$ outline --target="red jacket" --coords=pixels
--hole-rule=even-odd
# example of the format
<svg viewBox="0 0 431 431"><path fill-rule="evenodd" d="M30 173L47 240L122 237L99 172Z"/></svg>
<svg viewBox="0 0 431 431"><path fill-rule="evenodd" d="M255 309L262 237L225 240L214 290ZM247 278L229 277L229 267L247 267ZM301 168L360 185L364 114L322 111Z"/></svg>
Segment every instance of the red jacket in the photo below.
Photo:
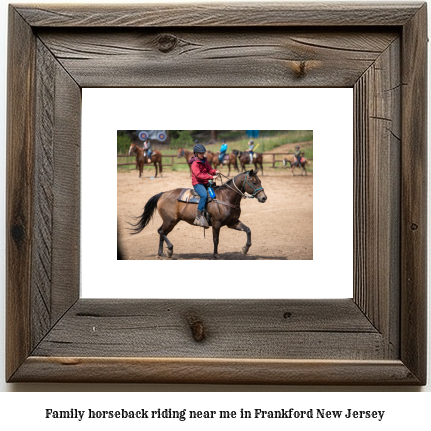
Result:
<svg viewBox="0 0 431 431"><path fill-rule="evenodd" d="M187 162L191 165L192 179L192 184L193 186L197 184L203 184L205 185L209 182L207 181L212 179L216 172L216 170L212 168L205 157L201 162L197 157L193 157Z"/></svg>

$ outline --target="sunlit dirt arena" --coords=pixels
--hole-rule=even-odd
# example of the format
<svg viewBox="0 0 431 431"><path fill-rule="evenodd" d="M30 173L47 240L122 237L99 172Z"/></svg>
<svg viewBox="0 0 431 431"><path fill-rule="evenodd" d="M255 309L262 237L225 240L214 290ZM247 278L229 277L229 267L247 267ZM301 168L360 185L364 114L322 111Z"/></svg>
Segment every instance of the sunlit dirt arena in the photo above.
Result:
<svg viewBox="0 0 431 431"><path fill-rule="evenodd" d="M251 229L252 245L247 255L241 254L241 249L246 243L246 233L221 227L217 259L223 260L313 260L313 177L310 173L306 176L300 176L298 169L293 177L290 169L279 168L273 169L269 168L264 170L264 175L258 174L268 199L265 203L259 203L257 199L242 199L241 204L241 213L240 220ZM166 244L164 244L164 253L162 257L158 256L159 235L157 231L162 222L157 210L148 226L139 234L131 235L129 223L136 223L135 217L141 216L146 202L153 196L158 193L178 188L191 188L191 180L188 172L174 172L167 168L161 178L152 178L155 169L146 167L142 178L138 178L138 171L134 170L127 173L117 173L117 207L119 242L124 259L134 260L181 259L193 260L204 259L213 259L213 243L211 227L205 231L180 220L168 237L174 247L172 259L166 256ZM227 168L222 168L222 173L227 174Z"/></svg>

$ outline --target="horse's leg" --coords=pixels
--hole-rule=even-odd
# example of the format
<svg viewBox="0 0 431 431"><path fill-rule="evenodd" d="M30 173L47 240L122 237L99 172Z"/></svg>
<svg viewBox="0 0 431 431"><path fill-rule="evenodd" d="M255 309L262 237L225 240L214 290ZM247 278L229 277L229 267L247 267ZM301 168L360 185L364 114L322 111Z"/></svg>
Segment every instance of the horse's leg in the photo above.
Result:
<svg viewBox="0 0 431 431"><path fill-rule="evenodd" d="M169 223L163 222L162 226L158 229L158 232L160 236L159 242L159 246L158 255L162 257L163 251L163 242L166 242L166 244L168 248L167 253L167 257L172 257L173 253L173 246L172 244L167 237L167 236L172 230L177 223L177 220L174 220Z"/></svg>
<svg viewBox="0 0 431 431"><path fill-rule="evenodd" d="M220 227L219 223L213 223L212 226L213 235L214 251L214 255L215 257L218 253L219 235L220 231Z"/></svg>
<svg viewBox="0 0 431 431"><path fill-rule="evenodd" d="M232 229L246 232L247 236L247 240L246 245L242 248L242 252L245 256L246 255L249 249L252 244L251 239L251 232L250 228L245 225L239 220L234 224L232 225L228 225L228 228Z"/></svg>
<svg viewBox="0 0 431 431"><path fill-rule="evenodd" d="M158 171L157 162L154 162L155 172L155 179L157 177Z"/></svg>
<svg viewBox="0 0 431 431"><path fill-rule="evenodd" d="M160 159L159 164L159 168L161 178L163 176L162 173L162 162Z"/></svg>

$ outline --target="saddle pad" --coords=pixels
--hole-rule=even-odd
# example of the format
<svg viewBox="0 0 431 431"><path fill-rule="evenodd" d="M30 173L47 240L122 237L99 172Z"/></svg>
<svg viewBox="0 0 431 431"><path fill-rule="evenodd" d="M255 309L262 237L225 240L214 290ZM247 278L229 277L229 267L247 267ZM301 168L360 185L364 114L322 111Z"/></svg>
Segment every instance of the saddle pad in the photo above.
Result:
<svg viewBox="0 0 431 431"><path fill-rule="evenodd" d="M188 203L198 204L200 199L200 196L196 194L196 192L192 189L182 189L180 193L177 198L178 201ZM212 200L208 194L208 197L207 202L213 201Z"/></svg>

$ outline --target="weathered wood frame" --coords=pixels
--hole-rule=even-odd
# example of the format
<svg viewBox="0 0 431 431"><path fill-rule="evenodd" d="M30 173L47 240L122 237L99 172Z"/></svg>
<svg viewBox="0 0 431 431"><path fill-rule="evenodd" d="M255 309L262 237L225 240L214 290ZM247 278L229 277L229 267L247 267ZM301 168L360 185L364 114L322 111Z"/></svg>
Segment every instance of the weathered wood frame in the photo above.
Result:
<svg viewBox="0 0 431 431"><path fill-rule="evenodd" d="M48 5L10 6L9 20L7 154L7 352L6 379L10 382L34 381L79 382L128 382L422 385L426 383L426 273L427 203L426 72L427 20L426 3L400 4L336 3L320 4L276 3L272 4L122 5ZM131 87L161 86L244 87L353 87L355 108L354 219L354 298L342 300L120 300L92 300L79 298L80 140L81 87Z"/></svg>

